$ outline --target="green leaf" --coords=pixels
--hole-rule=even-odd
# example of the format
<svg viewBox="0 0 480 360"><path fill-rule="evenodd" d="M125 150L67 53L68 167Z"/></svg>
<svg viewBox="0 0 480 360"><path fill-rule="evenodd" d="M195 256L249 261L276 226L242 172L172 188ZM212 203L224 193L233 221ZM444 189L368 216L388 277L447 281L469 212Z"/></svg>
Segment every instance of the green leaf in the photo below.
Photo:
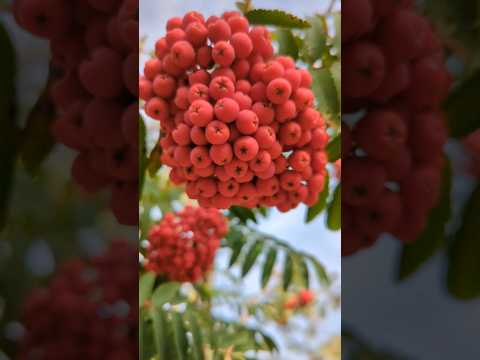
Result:
<svg viewBox="0 0 480 360"><path fill-rule="evenodd" d="M140 277L139 286L139 306L141 307L144 305L145 301L149 299L152 293L153 288L155 281L156 276L155 274L151 272L147 272Z"/></svg>
<svg viewBox="0 0 480 360"><path fill-rule="evenodd" d="M337 52L340 57L341 54L342 47L341 44L341 16L341 12L337 12L333 14L334 29L335 33L332 44L334 48Z"/></svg>
<svg viewBox="0 0 480 360"><path fill-rule="evenodd" d="M276 32L279 45L279 52L278 50L279 55L286 55L291 57L296 60L298 59L299 51L295 37L292 31L288 29L284 29L280 28Z"/></svg>
<svg viewBox="0 0 480 360"><path fill-rule="evenodd" d="M154 177L160 169L162 165L161 160L162 152L163 152L162 148L158 142L154 147L150 153L148 157L148 160L146 160L147 164L147 168L148 172L151 177Z"/></svg>
<svg viewBox="0 0 480 360"><path fill-rule="evenodd" d="M338 184L334 192L333 199L328 208L327 215L327 227L331 230L336 231L340 230L341 226L341 184Z"/></svg>
<svg viewBox="0 0 480 360"><path fill-rule="evenodd" d="M156 352L154 344L155 340L154 337L154 333L152 328L149 324L148 319L148 312L144 309L140 309L138 318L139 324L139 360L150 360L154 356Z"/></svg>
<svg viewBox="0 0 480 360"><path fill-rule="evenodd" d="M330 191L329 186L330 179L328 173L325 178L325 184L324 188L320 194L316 204L308 209L306 219L306 223L310 223L311 222L325 209Z"/></svg>
<svg viewBox="0 0 480 360"><path fill-rule="evenodd" d="M177 293L181 286L181 284L176 282L169 282L161 285L157 287L153 293L152 298L152 302L155 307L161 308L165 304L171 302L175 297Z"/></svg>
<svg viewBox="0 0 480 360"><path fill-rule="evenodd" d="M8 33L0 23L0 48L2 51L0 58L0 175L0 230L4 226L7 220L7 216L14 176L15 163L18 149L18 138L17 115L15 99L15 89L16 67L15 50Z"/></svg>
<svg viewBox="0 0 480 360"><path fill-rule="evenodd" d="M424 230L417 240L413 243L404 245L401 253L399 271L399 279L404 280L416 271L442 247L445 245L445 227L451 216L451 190L452 174L450 164L445 167L442 184L442 196L436 208L431 211L428 222Z"/></svg>
<svg viewBox="0 0 480 360"><path fill-rule="evenodd" d="M321 69L310 69L313 80L312 88L317 100L318 108L322 114L328 117L333 121L338 124L340 123L340 105L339 100L340 96L337 90L336 81L331 70L327 68Z"/></svg>
<svg viewBox="0 0 480 360"><path fill-rule="evenodd" d="M157 359L161 360L166 359L166 351L167 343L166 345L167 333L167 326L166 321L165 314L162 309L158 308L151 308L151 315L153 322L154 338L155 346L157 354Z"/></svg>
<svg viewBox="0 0 480 360"><path fill-rule="evenodd" d="M172 322L174 333L174 340L176 352L179 360L187 360L188 341L187 339L186 332L181 314L177 313L172 313Z"/></svg>
<svg viewBox="0 0 480 360"><path fill-rule="evenodd" d="M203 343L203 339L202 332L194 312L189 310L188 314L188 318L190 326L190 330L192 335L192 353L195 360L204 360Z"/></svg>
<svg viewBox="0 0 480 360"><path fill-rule="evenodd" d="M257 240L250 248L246 254L243 264L241 273L242 277L244 277L249 273L262 251L264 246L264 242L259 240Z"/></svg>
<svg viewBox="0 0 480 360"><path fill-rule="evenodd" d="M338 134L330 141L326 148L326 151L328 156L329 162L333 163L334 162L341 158L341 134Z"/></svg>
<svg viewBox="0 0 480 360"><path fill-rule="evenodd" d="M444 105L446 111L450 133L454 137L459 138L463 137L480 127L480 104L478 100L478 95L480 92L480 70L475 73L452 92Z"/></svg>
<svg viewBox="0 0 480 360"><path fill-rule="evenodd" d="M22 142L20 152L21 159L26 170L32 175L36 173L41 164L50 153L56 143L51 132L51 127L55 119L56 113L55 107L51 98L51 87L54 80L50 72L48 83L44 91L28 115L25 128L21 131Z"/></svg>
<svg viewBox="0 0 480 360"><path fill-rule="evenodd" d="M287 291L292 281L294 272L294 262L293 255L289 253L287 253L285 259L283 273L283 287L284 291Z"/></svg>
<svg viewBox="0 0 480 360"><path fill-rule="evenodd" d="M453 238L453 243L449 255L449 259L447 281L449 292L457 298L466 300L480 297L480 263L479 259L480 249L479 233L480 215L480 185L478 185L465 208L462 225Z"/></svg>
<svg viewBox="0 0 480 360"><path fill-rule="evenodd" d="M145 178L145 174L147 165L146 144L146 128L145 123L143 117L139 115L139 187L140 195L142 192Z"/></svg>
<svg viewBox="0 0 480 360"><path fill-rule="evenodd" d="M237 261L246 242L244 238L243 233L236 228L232 228L227 236L226 240L227 240L232 250L232 252L229 263L229 268L231 268Z"/></svg>
<svg viewBox="0 0 480 360"><path fill-rule="evenodd" d="M299 257L298 260L298 266L300 273L301 278L303 287L308 289L309 287L310 289L310 278L309 269L306 261L303 257Z"/></svg>
<svg viewBox="0 0 480 360"><path fill-rule="evenodd" d="M246 224L247 224L249 219L250 220L257 224L257 220L254 212L250 209L237 206L234 206L230 208L230 217L235 217L239 219L241 223Z"/></svg>
<svg viewBox="0 0 480 360"><path fill-rule="evenodd" d="M271 277L277 257L278 253L276 248L271 248L266 256L262 271L261 280L261 284L262 288L266 287Z"/></svg>
<svg viewBox="0 0 480 360"><path fill-rule="evenodd" d="M310 259L317 276L318 280L323 284L325 285L329 285L330 283L330 279L327 272L322 264L315 259Z"/></svg>
<svg viewBox="0 0 480 360"><path fill-rule="evenodd" d="M282 27L287 28L296 28L301 29L308 28L311 26L309 22L298 17L292 14L279 10L255 9L246 13L245 15L251 24L260 25L269 25Z"/></svg>
<svg viewBox="0 0 480 360"><path fill-rule="evenodd" d="M305 31L305 35L304 46L303 52L309 63L313 64L317 60L322 59L325 51L327 51L327 43L328 29L325 17L318 15L307 19L311 23L311 28Z"/></svg>

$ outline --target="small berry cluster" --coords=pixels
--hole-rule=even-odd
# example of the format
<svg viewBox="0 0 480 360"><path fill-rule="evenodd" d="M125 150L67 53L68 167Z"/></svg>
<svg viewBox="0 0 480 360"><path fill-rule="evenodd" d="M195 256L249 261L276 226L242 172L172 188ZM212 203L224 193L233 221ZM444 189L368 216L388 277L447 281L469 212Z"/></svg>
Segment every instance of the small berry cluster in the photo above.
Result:
<svg viewBox="0 0 480 360"><path fill-rule="evenodd" d="M106 188L111 188L111 208L121 224L134 225L138 223L138 65L138 0L111 0L107 1L81 0L15 0L13 4L14 14L20 26L37 36L49 39L52 55L51 63L60 75L52 86L51 95L58 114L52 130L58 141L79 152L72 167L72 176L86 191L94 193Z"/></svg>
<svg viewBox="0 0 480 360"><path fill-rule="evenodd" d="M286 302L284 304L284 309L289 310L296 310L302 308L303 308L309 305L313 302L315 298L315 294L310 290L306 289L304 289L299 292L288 298Z"/></svg>
<svg viewBox="0 0 480 360"><path fill-rule="evenodd" d="M105 254L87 261L71 260L61 265L47 287L34 290L24 302L22 318L26 332L19 349L19 359L66 359L77 360L92 359L129 360L136 359L138 355L138 271L138 250L123 240L115 240Z"/></svg>
<svg viewBox="0 0 480 360"><path fill-rule="evenodd" d="M474 176L480 178L480 129L473 132L466 137L463 142L465 147L471 155L470 167L469 172Z"/></svg>
<svg viewBox="0 0 480 360"><path fill-rule="evenodd" d="M156 42L155 57L146 62L139 86L140 98L146 101L145 110L148 116L161 122L162 137L159 142L163 150L162 162L172 168L170 179L177 184L186 184L186 191L190 198L198 200L202 207L228 208L234 204L250 208L258 206L275 207L284 212L292 209L302 202L313 206L324 186L327 158L324 149L328 141L324 120L314 108L314 95L311 89L312 79L308 71L296 68L294 60L285 56L274 57L270 34L265 27L250 27L247 19L237 12L226 12L222 18L212 16L205 21L203 15L191 11L182 18L176 17L167 22L167 34Z"/></svg>
<svg viewBox="0 0 480 360"><path fill-rule="evenodd" d="M426 19L416 13L411 0L345 0L342 5L342 46L343 50L342 71L342 104L343 108L342 139L343 164L342 175L342 254L349 255L359 250L373 245L382 233L390 233L405 242L414 241L424 228L430 211L438 201L440 191L443 162L443 147L448 138L444 118L440 110L440 104L448 94L451 78L445 66L443 50L439 39Z"/></svg>
<svg viewBox="0 0 480 360"><path fill-rule="evenodd" d="M222 238L226 236L228 229L228 222L224 215L216 209L189 206L177 213L167 213L159 224L152 227L148 235L149 244L147 251L147 256L146 268L158 274L163 275L170 281L187 282L196 282L204 278L207 273L211 268Z"/></svg>

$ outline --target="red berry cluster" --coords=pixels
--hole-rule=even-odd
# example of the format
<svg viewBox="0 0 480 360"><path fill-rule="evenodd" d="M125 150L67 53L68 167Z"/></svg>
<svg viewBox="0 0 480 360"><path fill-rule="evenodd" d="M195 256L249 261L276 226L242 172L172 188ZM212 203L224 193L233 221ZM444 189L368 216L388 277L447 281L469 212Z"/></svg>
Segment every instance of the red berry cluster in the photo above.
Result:
<svg viewBox="0 0 480 360"><path fill-rule="evenodd" d="M105 254L87 261L75 259L61 265L47 287L34 290L25 301L23 312L23 322L26 332L19 350L19 359L61 359L82 360L87 359L132 360L138 358L138 254L137 250L125 241L116 239Z"/></svg>
<svg viewBox="0 0 480 360"><path fill-rule="evenodd" d="M429 211L435 206L439 197L443 159L443 147L447 139L446 127L439 105L448 93L451 80L446 68L441 44L432 27L425 18L416 13L410 0L345 0L342 4L342 46L343 50L342 71L343 121L342 126L343 176L342 195L342 251L344 255L349 255L361 249L373 245L382 233L389 233L406 242L414 241L425 227Z"/></svg>
<svg viewBox="0 0 480 360"><path fill-rule="evenodd" d="M315 299L315 295L311 290L307 289L302 290L296 294L288 298L286 302L284 304L284 309L289 310L295 310L306 307L307 306L311 304Z"/></svg>
<svg viewBox="0 0 480 360"><path fill-rule="evenodd" d="M474 176L480 178L480 129L468 135L463 141L466 148L471 156L470 167L469 172Z"/></svg>
<svg viewBox="0 0 480 360"><path fill-rule="evenodd" d="M148 235L149 245L147 252L147 259L146 268L158 274L164 275L169 281L190 282L196 282L202 279L211 268L213 263L216 252L220 245L221 239L228 233L228 222L224 215L216 209L189 206L177 213L167 213L159 224L152 227Z"/></svg>
<svg viewBox="0 0 480 360"><path fill-rule="evenodd" d="M311 89L312 79L308 71L296 68L294 60L284 56L274 57L270 34L265 27L250 27L247 19L237 12L226 12L221 18L213 16L206 20L198 12L191 12L182 17L171 18L167 24L167 34L156 42L154 58L146 62L140 82L140 98L146 101L145 110L148 116L161 122L162 137L159 142L163 150L162 162L172 168L170 179L177 184L186 183L186 191L190 198L198 200L202 207L228 208L233 205L248 207L265 206L287 211L296 207L301 202L311 205L315 203L324 185L327 159L324 149L328 141L324 120L314 108L314 95Z"/></svg>
<svg viewBox="0 0 480 360"><path fill-rule="evenodd" d="M14 0L13 7L17 22L25 29L35 35L49 39L52 55L51 63L61 75L52 86L51 94L57 111L57 118L53 125L53 133L58 141L79 152L72 167L72 175L76 182L89 192L97 192L107 187L111 189L111 208L121 224L134 225L138 223L138 65L138 0L110 0L106 1L84 0Z"/></svg>

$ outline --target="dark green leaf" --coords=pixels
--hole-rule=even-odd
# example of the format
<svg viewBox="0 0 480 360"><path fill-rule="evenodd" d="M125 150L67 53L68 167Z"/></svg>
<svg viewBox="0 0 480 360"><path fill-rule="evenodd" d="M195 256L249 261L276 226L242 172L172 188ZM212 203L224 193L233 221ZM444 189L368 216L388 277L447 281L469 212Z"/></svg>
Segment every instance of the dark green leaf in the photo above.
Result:
<svg viewBox="0 0 480 360"><path fill-rule="evenodd" d="M341 134L339 134L332 139L331 140L327 146L326 151L328 156L329 162L334 162L341 158Z"/></svg>
<svg viewBox="0 0 480 360"><path fill-rule="evenodd" d="M475 190L466 206L463 218L463 222L458 232L454 235L453 242L449 255L448 276L448 288L451 294L460 299L466 300L480 297L480 263L479 259L480 249L479 233L480 215L480 184Z"/></svg>
<svg viewBox="0 0 480 360"><path fill-rule="evenodd" d="M293 255L289 253L287 253L285 259L283 271L283 287L284 291L287 291L292 281L294 272L294 262Z"/></svg>
<svg viewBox="0 0 480 360"><path fill-rule="evenodd" d="M203 345L203 338L201 329L199 325L195 313L192 311L188 311L188 318L190 326L190 330L192 335L192 353L195 360L204 360Z"/></svg>
<svg viewBox="0 0 480 360"><path fill-rule="evenodd" d="M323 58L324 53L327 49L327 40L328 30L326 20L324 17L318 15L307 19L311 24L311 28L305 31L304 47L303 51L309 63L313 64L317 60L319 60Z"/></svg>
<svg viewBox="0 0 480 360"><path fill-rule="evenodd" d="M151 272L147 272L141 276L139 283L139 306L142 307L147 299L149 299L152 293L156 275L155 274Z"/></svg>
<svg viewBox="0 0 480 360"><path fill-rule="evenodd" d="M296 60L298 57L299 50L298 48L296 39L291 30L279 28L276 32L278 40L279 46L279 52L278 50L279 55L286 55L291 57Z"/></svg>
<svg viewBox="0 0 480 360"><path fill-rule="evenodd" d="M300 273L302 284L304 288L310 288L310 278L309 269L306 261L303 257L299 257L298 260L298 266Z"/></svg>
<svg viewBox="0 0 480 360"><path fill-rule="evenodd" d="M261 278L261 282L262 288L265 288L269 281L271 277L273 271L277 256L277 249L273 248L271 248L268 253L265 260L263 267Z"/></svg>
<svg viewBox="0 0 480 360"><path fill-rule="evenodd" d="M138 318L139 324L139 360L149 360L155 355L156 351L154 343L155 342L153 328L149 326L148 317L148 312L144 309L140 309Z"/></svg>
<svg viewBox="0 0 480 360"><path fill-rule="evenodd" d="M47 157L55 145L55 141L52 135L51 127L55 119L56 113L55 107L51 98L51 86L54 80L53 76L51 71L49 78L48 83L44 91L30 112L27 118L25 127L21 133L22 142L20 152L21 159L26 170L32 175L36 173L40 165Z"/></svg>
<svg viewBox="0 0 480 360"><path fill-rule="evenodd" d="M478 101L478 95L480 92L480 71L477 72L453 91L444 105L447 115L449 128L451 136L459 138L463 137L480 127L480 105L480 101Z"/></svg>
<svg viewBox="0 0 480 360"><path fill-rule="evenodd" d="M0 23L0 49L2 49L0 60L0 175L0 230L4 226L7 219L8 205L10 198L14 175L15 161L17 154L18 147L17 143L18 139L17 114L15 99L15 87L16 67L15 50L8 33Z"/></svg>
<svg viewBox="0 0 480 360"><path fill-rule="evenodd" d="M329 183L330 181L328 173L325 177L325 185L323 190L319 195L318 201L317 202L314 206L309 208L307 212L306 221L308 223L314 220L325 208L327 204L327 200L329 195Z"/></svg>
<svg viewBox="0 0 480 360"><path fill-rule="evenodd" d="M336 231L340 230L341 226L341 184L338 184L334 192L332 201L329 205L327 213L327 227L331 230Z"/></svg>
<svg viewBox="0 0 480 360"><path fill-rule="evenodd" d="M153 293L152 298L152 302L155 307L161 308L164 304L168 303L174 299L177 293L180 288L181 284L176 282L169 282L161 285L157 287Z"/></svg>
<svg viewBox="0 0 480 360"><path fill-rule="evenodd" d="M252 268L255 263L255 262L261 253L264 246L264 242L259 240L252 244L250 248L247 252L243 263L241 275L244 277L247 275Z"/></svg>
<svg viewBox="0 0 480 360"><path fill-rule="evenodd" d="M249 220L254 221L252 222L257 223L257 220L254 212L250 209L237 206L234 206L230 208L230 218L235 217L239 219L242 224L247 224Z"/></svg>
<svg viewBox="0 0 480 360"><path fill-rule="evenodd" d="M251 24L262 25L269 25L282 27L287 28L299 28L297 29L309 28L310 26L309 22L302 19L296 16L280 10L254 9L245 14L245 15Z"/></svg>
<svg viewBox="0 0 480 360"><path fill-rule="evenodd" d="M339 123L340 119L339 115L340 111L339 95L337 90L336 81L334 78L331 70L327 68L310 70L313 78L312 88L317 100L318 108L323 115L326 116L336 123Z"/></svg>
<svg viewBox="0 0 480 360"><path fill-rule="evenodd" d="M274 341L271 337L263 333L262 332L262 336L265 343L270 351L274 351L277 352L279 351L278 347Z"/></svg>
<svg viewBox="0 0 480 360"><path fill-rule="evenodd" d="M172 323L174 334L174 340L176 352L179 360L186 360L187 358L188 342L186 332L181 314L177 313L172 313Z"/></svg>
<svg viewBox="0 0 480 360"><path fill-rule="evenodd" d="M231 228L231 229L226 239L228 241L229 245L232 250L232 252L229 263L229 268L231 268L237 261L246 242L245 240L242 232L235 228Z"/></svg>
<svg viewBox="0 0 480 360"><path fill-rule="evenodd" d="M166 321L165 314L162 309L156 308L151 308L151 315L153 322L154 338L155 346L157 354L157 359L161 360L166 359L166 351L167 343L166 345L167 333L167 325Z"/></svg>
<svg viewBox="0 0 480 360"><path fill-rule="evenodd" d="M449 163L445 169L443 177L442 188L442 196L436 208L432 210L426 227L417 240L413 243L404 245L400 259L399 278L401 281L414 273L443 246L445 245L445 227L450 218L451 212L451 181L452 175Z"/></svg>
<svg viewBox="0 0 480 360"><path fill-rule="evenodd" d="M159 143L157 143L150 153L148 157L147 164L147 169L150 176L154 177L162 166L161 160L162 152L162 148Z"/></svg>

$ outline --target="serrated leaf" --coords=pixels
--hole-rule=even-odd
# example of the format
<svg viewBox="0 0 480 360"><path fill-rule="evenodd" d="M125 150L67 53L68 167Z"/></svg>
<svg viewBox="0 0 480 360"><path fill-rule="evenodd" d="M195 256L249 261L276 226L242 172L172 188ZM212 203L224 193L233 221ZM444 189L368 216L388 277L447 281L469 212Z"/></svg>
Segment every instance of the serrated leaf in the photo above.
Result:
<svg viewBox="0 0 480 360"><path fill-rule="evenodd" d="M155 346L157 354L157 359L161 360L166 359L166 351L167 343L166 345L167 333L167 326L166 322L165 315L162 309L156 308L151 308L151 317L153 321L154 338Z"/></svg>
<svg viewBox="0 0 480 360"><path fill-rule="evenodd" d="M247 252L243 263L241 274L242 277L244 277L249 273L262 251L264 246L264 242L259 240L258 240L254 243L253 243Z"/></svg>
<svg viewBox="0 0 480 360"><path fill-rule="evenodd" d="M329 117L333 121L338 124L340 120L340 105L339 100L340 96L337 90L336 82L330 69L326 68L321 69L310 69L313 80L312 89L316 98L318 108L322 114Z"/></svg>
<svg viewBox="0 0 480 360"><path fill-rule="evenodd" d="M480 263L479 259L480 249L479 233L480 215L480 185L478 185L469 200L465 208L463 216L463 222L459 230L453 237L453 243L449 252L449 257L447 281L449 292L457 298L467 300L480 297Z"/></svg>
<svg viewBox="0 0 480 360"><path fill-rule="evenodd" d="M311 23L311 28L305 31L305 39L303 43L304 47L303 52L309 63L313 64L317 60L322 59L324 53L327 49L327 43L328 29L325 17L318 15L307 19Z"/></svg>
<svg viewBox="0 0 480 360"><path fill-rule="evenodd" d="M161 308L164 304L168 303L174 299L177 293L180 288L181 284L176 282L169 282L161 285L156 288L153 293L152 298L152 302L155 307Z"/></svg>
<svg viewBox="0 0 480 360"><path fill-rule="evenodd" d="M308 28L311 26L309 22L298 17L294 15L281 10L258 9L254 9L246 13L245 15L251 24L260 25L269 25L282 27L287 28L296 28L301 29Z"/></svg>
<svg viewBox="0 0 480 360"><path fill-rule="evenodd" d="M324 188L320 194L316 204L308 209L306 219L306 223L310 223L312 221L325 209L330 191L329 185L330 179L328 174L326 174L325 179L325 184Z"/></svg>
<svg viewBox="0 0 480 360"><path fill-rule="evenodd" d="M298 59L299 51L295 37L292 31L288 29L283 29L281 28L276 31L277 36L277 40L279 44L279 48L278 55L286 55L291 57L296 60Z"/></svg>
<svg viewBox="0 0 480 360"><path fill-rule="evenodd" d="M261 279L261 283L262 289L266 287L271 277L277 257L278 253L277 249L273 248L271 248L267 254L263 267L262 272Z"/></svg>
<svg viewBox="0 0 480 360"><path fill-rule="evenodd" d="M154 284L155 282L156 275L155 274L151 272L147 272L140 277L139 286L139 306L142 307L147 299L149 299L152 293Z"/></svg>
<svg viewBox="0 0 480 360"><path fill-rule="evenodd" d="M188 342L184 325L182 317L179 313L172 313L172 324L174 336L174 341L176 352L179 360L186 360L187 358Z"/></svg>
<svg viewBox="0 0 480 360"><path fill-rule="evenodd" d="M339 134L333 138L329 143L326 148L326 151L328 156L329 162L333 163L334 162L341 158L341 134Z"/></svg>
<svg viewBox="0 0 480 360"><path fill-rule="evenodd" d="M0 23L0 47L2 51L0 58L0 175L0 230L5 224L7 219L7 215L14 175L15 164L17 155L18 145L18 138L17 115L15 97L15 87L16 67L15 50L8 33L4 27Z"/></svg>
<svg viewBox="0 0 480 360"><path fill-rule="evenodd" d="M293 279L294 271L294 262L293 255L289 253L287 253L285 257L283 272L283 287L284 291L287 291Z"/></svg>
<svg viewBox="0 0 480 360"><path fill-rule="evenodd" d="M329 205L327 213L327 226L330 230L337 231L341 229L341 184L338 184L334 192L332 201Z"/></svg>
<svg viewBox="0 0 480 360"><path fill-rule="evenodd" d="M51 127L55 119L56 113L55 107L51 98L51 87L55 79L51 70L48 81L44 91L30 112L27 118L25 127L21 133L21 142L20 157L25 168L30 175L35 175L39 168L41 163L46 159L55 145L55 141L51 132Z"/></svg>
<svg viewBox="0 0 480 360"><path fill-rule="evenodd" d="M189 310L188 314L188 318L190 326L190 330L192 335L192 353L195 360L204 360L203 345L203 337L202 332L194 312Z"/></svg>
<svg viewBox="0 0 480 360"><path fill-rule="evenodd" d="M442 196L436 208L431 211L426 227L417 240L413 243L404 245L401 253L398 279L403 280L415 272L442 247L445 245L445 227L450 218L451 212L451 188L452 176L450 164L445 167L442 183Z"/></svg>

